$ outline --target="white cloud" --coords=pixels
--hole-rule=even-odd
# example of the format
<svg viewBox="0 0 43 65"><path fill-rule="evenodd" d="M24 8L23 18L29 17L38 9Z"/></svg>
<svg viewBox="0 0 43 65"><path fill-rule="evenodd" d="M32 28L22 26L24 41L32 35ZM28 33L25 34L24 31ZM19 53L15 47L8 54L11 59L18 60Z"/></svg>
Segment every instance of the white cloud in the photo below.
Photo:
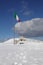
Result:
<svg viewBox="0 0 43 65"><path fill-rule="evenodd" d="M36 18L34 19L22 22L18 22L15 26L15 29L16 33L19 33L17 34L22 35L26 37L37 36L43 36L43 18Z"/></svg>

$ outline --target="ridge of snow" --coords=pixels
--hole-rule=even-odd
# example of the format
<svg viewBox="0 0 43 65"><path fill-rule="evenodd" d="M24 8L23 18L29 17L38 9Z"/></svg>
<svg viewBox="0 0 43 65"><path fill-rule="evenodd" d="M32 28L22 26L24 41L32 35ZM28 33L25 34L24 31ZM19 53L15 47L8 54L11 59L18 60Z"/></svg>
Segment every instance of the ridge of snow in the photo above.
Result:
<svg viewBox="0 0 43 65"><path fill-rule="evenodd" d="M27 41L21 41L19 40L21 38L12 38L8 40L3 42L5 44L12 44L16 41L13 40L18 40L20 41L17 43L23 42L24 43L43 43L43 41L31 39L25 38L23 38Z"/></svg>

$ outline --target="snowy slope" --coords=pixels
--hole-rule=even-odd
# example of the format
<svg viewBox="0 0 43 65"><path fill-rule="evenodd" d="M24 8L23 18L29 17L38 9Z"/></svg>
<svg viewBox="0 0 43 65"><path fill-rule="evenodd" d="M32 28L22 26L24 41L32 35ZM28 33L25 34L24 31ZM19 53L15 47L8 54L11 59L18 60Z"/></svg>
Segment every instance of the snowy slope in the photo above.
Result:
<svg viewBox="0 0 43 65"><path fill-rule="evenodd" d="M43 65L43 42L41 40L39 44L39 41L35 40L28 39L27 41L23 41L24 44L18 44L22 41L18 42L19 43L14 45L13 43L14 39L11 39L4 42L5 43L0 43L0 65Z"/></svg>
<svg viewBox="0 0 43 65"><path fill-rule="evenodd" d="M12 39L14 38L10 39L4 42L4 44L13 44L14 39Z"/></svg>

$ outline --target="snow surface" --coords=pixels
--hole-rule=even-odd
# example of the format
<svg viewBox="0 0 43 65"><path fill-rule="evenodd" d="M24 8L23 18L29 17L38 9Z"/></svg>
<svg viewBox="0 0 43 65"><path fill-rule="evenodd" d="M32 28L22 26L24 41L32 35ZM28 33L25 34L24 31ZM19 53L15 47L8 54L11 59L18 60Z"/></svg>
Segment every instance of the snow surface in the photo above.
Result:
<svg viewBox="0 0 43 65"><path fill-rule="evenodd" d="M14 39L9 39L11 40L8 40L2 43L0 43L0 65L43 65L43 42L41 41L34 40L28 39L27 41L23 41L24 44L19 44L20 42L22 41L18 42L18 44L14 44L13 45Z"/></svg>

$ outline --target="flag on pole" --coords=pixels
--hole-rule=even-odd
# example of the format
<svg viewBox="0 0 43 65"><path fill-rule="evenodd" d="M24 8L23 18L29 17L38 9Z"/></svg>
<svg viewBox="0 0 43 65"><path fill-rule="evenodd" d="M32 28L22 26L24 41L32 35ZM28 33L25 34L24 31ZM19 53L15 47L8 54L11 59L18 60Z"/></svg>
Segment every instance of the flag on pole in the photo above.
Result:
<svg viewBox="0 0 43 65"><path fill-rule="evenodd" d="M17 14L15 13L14 12L14 16L17 21L20 22L20 20Z"/></svg>

